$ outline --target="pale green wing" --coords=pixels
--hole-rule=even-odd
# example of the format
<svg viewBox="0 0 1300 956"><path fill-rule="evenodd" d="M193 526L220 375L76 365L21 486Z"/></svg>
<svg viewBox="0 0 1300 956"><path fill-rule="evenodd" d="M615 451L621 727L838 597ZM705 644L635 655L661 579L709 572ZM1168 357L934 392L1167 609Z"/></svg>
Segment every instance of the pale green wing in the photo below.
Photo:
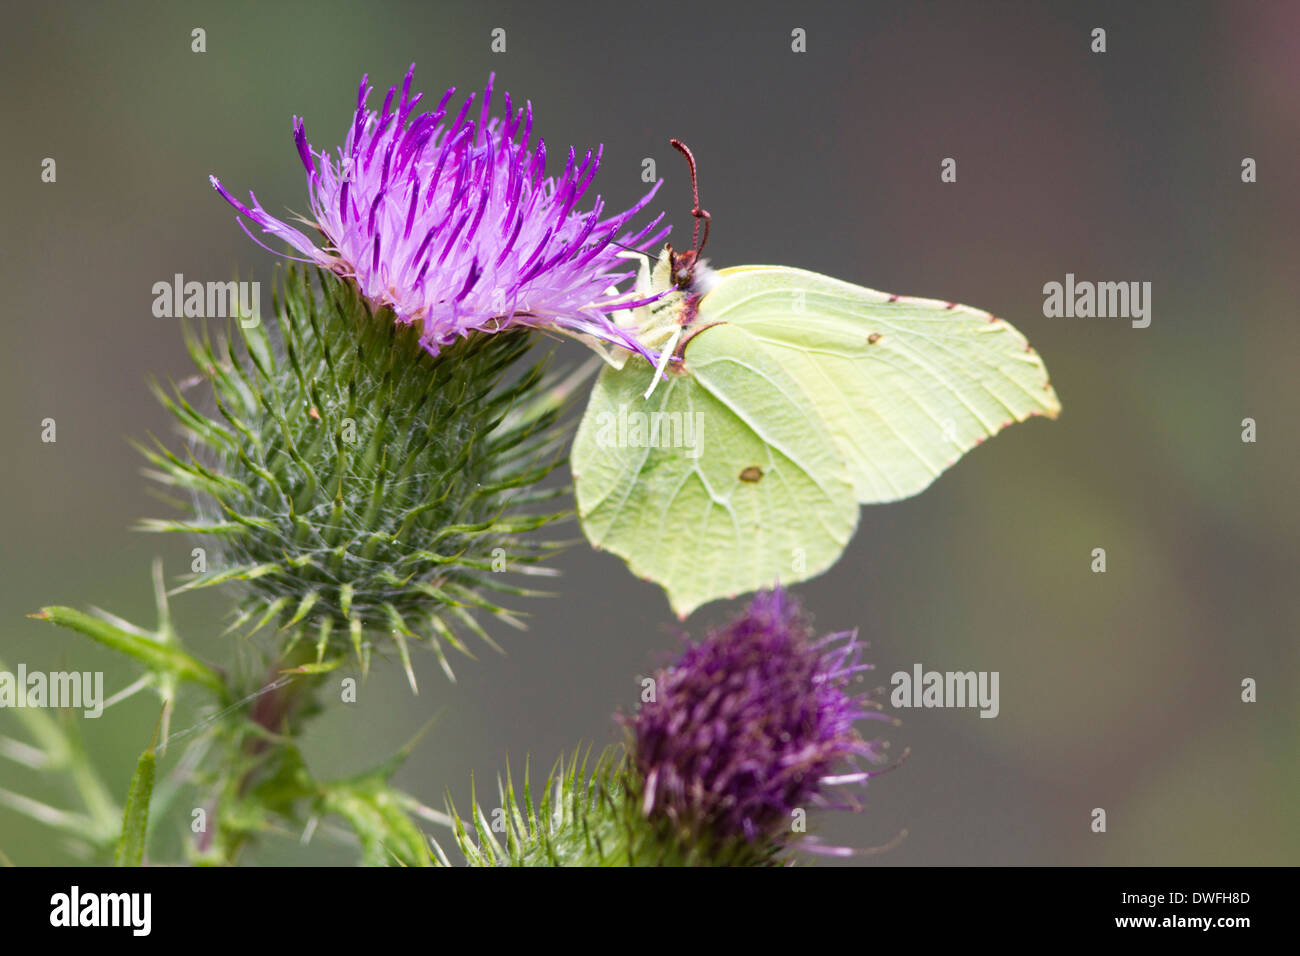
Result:
<svg viewBox="0 0 1300 956"><path fill-rule="evenodd" d="M719 270L719 281L700 303L699 322L725 322L745 331L790 374L815 403L816 412L839 446L861 503L880 503L918 494L969 449L1008 425L1035 415L1056 416L1061 409L1042 361L1019 332L1004 320L966 306L932 300L893 296L804 270L772 266L746 266Z"/></svg>
<svg viewBox="0 0 1300 956"><path fill-rule="evenodd" d="M633 572L664 587L674 610L683 617L705 602L812 577L834 564L853 535L859 510L841 455L799 386L746 334L727 325L701 331L685 349L685 374L673 374L644 399L653 371L644 360L629 361L624 369L604 368L597 380L573 446L571 460L579 515L588 541L623 558Z"/></svg>

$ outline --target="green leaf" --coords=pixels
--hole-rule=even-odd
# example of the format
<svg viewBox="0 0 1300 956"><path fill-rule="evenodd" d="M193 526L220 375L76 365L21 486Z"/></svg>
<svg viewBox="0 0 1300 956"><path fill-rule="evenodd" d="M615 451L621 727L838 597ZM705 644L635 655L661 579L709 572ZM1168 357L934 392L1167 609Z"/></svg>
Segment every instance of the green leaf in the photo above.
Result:
<svg viewBox="0 0 1300 956"><path fill-rule="evenodd" d="M67 774L85 813L70 813L0 787L0 802L41 822L60 828L86 842L96 851L106 856L111 853L120 834L121 810L113 799L110 790L89 758L79 732L79 724L72 720L57 720L40 708L16 708L14 714L27 731L34 745L0 736L0 756L39 770L47 780L58 774ZM10 670L0 658L0 672Z"/></svg>
<svg viewBox="0 0 1300 956"><path fill-rule="evenodd" d="M361 843L364 865L373 866L393 865L424 866L433 864L433 856L424 834L407 813L407 808L419 803L388 782L439 718L436 714L402 747L379 765L358 776L320 785L315 807L320 814L335 813L343 817L353 829Z"/></svg>
<svg viewBox="0 0 1300 956"><path fill-rule="evenodd" d="M422 866L431 864L431 854L422 831L413 823L403 808L404 801L398 796L398 792L377 781L365 780L326 785L318 806L322 812L339 814L348 822L361 842L364 866L382 866L397 863L404 865Z"/></svg>
<svg viewBox="0 0 1300 956"><path fill-rule="evenodd" d="M339 667L343 662L342 656L328 660L308 663L280 671L284 674L316 675L330 672Z"/></svg>
<svg viewBox="0 0 1300 956"><path fill-rule="evenodd" d="M319 789L312 779L298 748L290 744L283 744L273 758L267 777L259 782L252 790L250 803L289 819L294 819L294 806L297 801L307 798L313 798L319 794Z"/></svg>
<svg viewBox="0 0 1300 956"><path fill-rule="evenodd" d="M135 773L132 778L125 808L121 836L116 850L115 865L120 867L140 866L143 858L147 834L149 807L154 785L156 760L155 749L162 720L161 714L150 745L140 756Z"/></svg>
<svg viewBox="0 0 1300 956"><path fill-rule="evenodd" d="M173 675L178 679L198 683L213 690L224 698L227 692L226 684L216 672L183 650L141 637L98 618L67 607L49 606L28 617L54 623L77 631L104 645L133 657L152 669Z"/></svg>

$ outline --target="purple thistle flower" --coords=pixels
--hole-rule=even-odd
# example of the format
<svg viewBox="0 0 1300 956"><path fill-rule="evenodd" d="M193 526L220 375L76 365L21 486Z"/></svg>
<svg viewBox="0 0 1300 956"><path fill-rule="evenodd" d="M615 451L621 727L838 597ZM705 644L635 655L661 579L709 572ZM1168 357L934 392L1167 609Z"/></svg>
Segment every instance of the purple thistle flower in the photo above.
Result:
<svg viewBox="0 0 1300 956"><path fill-rule="evenodd" d="M413 114L423 94L410 95L414 63L400 87L391 87L379 113L367 110L368 76L362 79L352 125L335 162L326 151L312 150L301 118L294 117L294 140L305 168L313 220L301 220L319 230L325 241L319 246L304 233L267 213L250 190L251 207L236 200L214 176L210 182L223 198L266 233L280 239L318 265L352 280L373 305L391 307L399 322L419 325L423 344L433 355L461 336L522 326L554 330L592 341L610 343L655 360L659 357L638 342L633 331L610 320L608 313L644 304L618 292L618 284L633 276L617 245L642 251L662 241L668 229L656 230L661 216L637 232L619 235L627 223L651 201L660 183L630 209L607 218L599 195L588 212L576 210L599 166L603 147L579 160L571 147L563 173L558 178L544 177L547 149L540 137L534 147L532 104L516 109L506 93L503 118L491 117L493 75L476 110L474 93L453 114L447 106L456 89L449 89L430 113Z"/></svg>
<svg viewBox="0 0 1300 956"><path fill-rule="evenodd" d="M881 763L883 744L861 738L853 725L860 719L888 720L866 696L849 694L848 683L871 666L860 662L862 648L854 632L833 634L814 642L796 601L780 589L758 593L745 611L699 643L689 642L677 662L656 676L655 701L643 704L635 716L624 721L632 730L634 764L643 783L643 812L663 816L690 831L720 838L770 839L784 844L795 808L826 806L848 809L856 804L832 799L828 791L838 785L861 783L880 772L862 771L857 762ZM819 848L832 853L853 852L836 848Z"/></svg>

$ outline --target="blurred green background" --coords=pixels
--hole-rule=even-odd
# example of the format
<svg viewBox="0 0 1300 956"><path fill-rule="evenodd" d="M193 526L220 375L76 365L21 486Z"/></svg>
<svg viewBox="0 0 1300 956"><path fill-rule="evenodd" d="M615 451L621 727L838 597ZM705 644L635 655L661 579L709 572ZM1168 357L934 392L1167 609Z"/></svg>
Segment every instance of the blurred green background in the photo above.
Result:
<svg viewBox="0 0 1300 956"><path fill-rule="evenodd" d="M176 321L152 316L152 283L172 277L271 279L276 260L249 242L205 179L214 172L238 195L252 187L270 211L307 208L289 117L301 114L318 149L342 141L362 72L381 93L417 61L416 85L435 97L449 85L475 90L496 70L499 88L533 101L539 131L552 146L606 144L596 189L622 206L639 196L642 157L655 157L678 236L689 231L689 182L667 139L681 137L696 153L716 264L783 262L890 291L969 302L1015 322L1045 358L1065 408L1060 421L1021 424L972 454L915 500L864 510L856 539L836 569L797 589L823 629L862 628L881 683L918 662L937 670L999 670L1002 712L908 711L890 739L911 758L871 785L866 812L823 820L824 838L866 847L909 836L870 864L1300 864L1298 509L1295 505L1300 191L1300 6L1288 2L1099 4L570 4L567 3L8 4L3 38L2 254L0 659L32 669L104 669L111 692L134 678L128 666L78 636L22 617L44 604L97 605L144 624L152 620L148 564L160 554L170 576L188 571L190 542L129 532L137 516L163 516L125 439L170 431L145 382L190 374ZM533 602L531 632L505 635L509 656L460 661L454 686L421 654L417 699L396 667L376 666L355 705L336 707L307 733L307 759L321 778L362 770L444 711L397 781L434 806L530 755L537 768L581 742L614 742L613 711L635 706L638 675L661 663L677 641L666 601L613 558L578 546L561 561L563 599ZM1153 324L1139 331L1122 320L1044 319L1041 286L1065 277L1152 282ZM145 694L84 725L96 758L120 798L157 714ZM182 636L209 661L233 660L222 594L180 597L174 609ZM0 808L0 850L18 865L71 861L57 836ZM354 852L321 835L305 850L292 838L268 840L250 862L351 862ZM58 783L1 762L0 786L66 804ZM686 623L698 630L731 610L713 604ZM1108 833L1089 832L1091 808L1107 809ZM1089 572L1092 548L1107 549L1108 573ZM1244 677L1258 680L1259 703L1239 701ZM958 182L940 183L942 158L957 158ZM1106 28L1108 52L1090 53L1090 30ZM492 28L507 29L507 53L489 52ZM1258 420L1258 443L1241 443L1242 418ZM1245 156L1258 160L1258 183L1240 182ZM57 159L57 183L40 182L42 158ZM39 440L44 417L57 419L57 444ZM790 52L792 28L807 30L807 53ZM192 28L206 29L207 53L190 52ZM21 734L13 714L0 711L0 734Z"/></svg>

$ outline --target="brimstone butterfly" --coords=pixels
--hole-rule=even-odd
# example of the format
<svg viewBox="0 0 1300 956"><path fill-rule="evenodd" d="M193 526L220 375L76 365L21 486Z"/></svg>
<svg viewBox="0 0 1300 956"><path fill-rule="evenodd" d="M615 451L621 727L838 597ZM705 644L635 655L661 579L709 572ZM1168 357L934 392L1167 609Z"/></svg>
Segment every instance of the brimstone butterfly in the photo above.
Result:
<svg viewBox="0 0 1300 956"><path fill-rule="evenodd" d="M681 618L708 601L814 577L836 563L855 531L860 505L895 501L918 493L971 448L1008 425L1039 414L1054 418L1061 408L1042 361L1013 326L985 312L954 303L889 295L794 267L740 266L713 271L700 258L699 223L708 239L709 215L699 207L693 157L674 140L691 164L697 239L690 251L678 254L667 244L653 271L641 255L636 297L664 296L629 313L640 340L666 357L658 370L638 356L608 353L575 438L571 459L579 517L590 544L622 557L634 573L661 585Z"/></svg>

